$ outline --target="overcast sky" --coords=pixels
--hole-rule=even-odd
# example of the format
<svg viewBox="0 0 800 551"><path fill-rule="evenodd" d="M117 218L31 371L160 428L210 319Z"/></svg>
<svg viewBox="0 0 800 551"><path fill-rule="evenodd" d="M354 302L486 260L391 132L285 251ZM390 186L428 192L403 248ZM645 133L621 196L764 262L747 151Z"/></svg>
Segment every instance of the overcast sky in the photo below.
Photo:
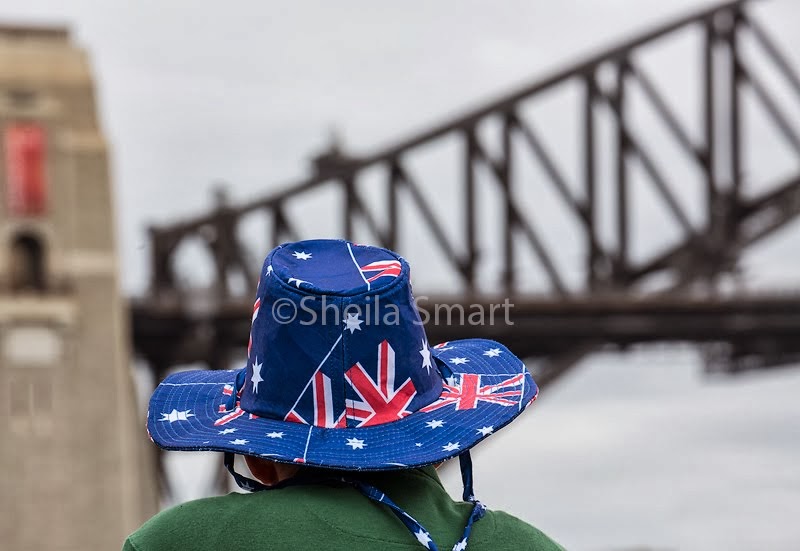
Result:
<svg viewBox="0 0 800 551"><path fill-rule="evenodd" d="M127 293L142 292L148 275L145 224L175 219L206 209L213 180L227 180L237 201L268 192L307 174L307 156L325 143L327 131L334 124L354 152L368 152L639 30L710 2L679 0L450 1L399 3L356 1L320 2L74 1L4 2L0 19L68 23L92 58L104 130L111 144L123 281ZM628 355L599 355L586 360L573 375L543 394L539 403L517 423L482 446L476 458L476 485L480 498L493 507L507 509L542 528L572 550L602 550L647 543L659 549L796 550L800 544L800 404L800 372L792 370L732 378L703 378L698 355L687 349L660 349ZM695 58L687 55L696 37L689 35L643 55L652 78L669 89L669 98L697 137ZM747 256L746 271L750 283L795 285L800 269L797 228ZM530 109L567 174L578 174L568 101L554 98ZM757 158L746 163L748 181L772 181L799 165L755 117L747 125ZM757 16L773 33L796 66L800 66L800 2L775 0L758 4ZM637 252L673 237L668 219L642 195L637 197ZM520 199L537 205L549 243L572 228L539 188ZM448 181L455 178L443 160L422 158L415 168L439 183L433 192L447 219ZM433 254L408 251L418 277L441 285ZM696 213L691 171L677 163L668 165L670 174L680 176L686 210ZM579 248L566 238L559 262L576 282ZM325 204L292 213L321 225ZM664 134L648 128L646 135L667 152ZM800 104L785 105L799 122ZM497 280L488 267L485 282ZM455 489L455 472L446 481Z"/></svg>

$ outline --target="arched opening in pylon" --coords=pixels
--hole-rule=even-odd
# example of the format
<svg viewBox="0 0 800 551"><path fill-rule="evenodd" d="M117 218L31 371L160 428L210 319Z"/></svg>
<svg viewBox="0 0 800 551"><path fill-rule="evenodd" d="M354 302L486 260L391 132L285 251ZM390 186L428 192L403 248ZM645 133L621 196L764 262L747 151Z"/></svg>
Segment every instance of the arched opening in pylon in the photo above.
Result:
<svg viewBox="0 0 800 551"><path fill-rule="evenodd" d="M12 291L28 291L41 292L46 290L46 247L40 236L30 232L19 232L12 238L11 243L10 284Z"/></svg>

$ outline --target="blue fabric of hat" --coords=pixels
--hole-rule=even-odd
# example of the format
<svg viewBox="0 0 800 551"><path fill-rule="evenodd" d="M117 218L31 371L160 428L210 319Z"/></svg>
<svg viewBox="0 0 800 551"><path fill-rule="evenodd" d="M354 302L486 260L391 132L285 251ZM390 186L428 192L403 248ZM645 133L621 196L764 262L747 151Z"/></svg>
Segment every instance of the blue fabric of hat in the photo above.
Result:
<svg viewBox="0 0 800 551"><path fill-rule="evenodd" d="M253 311L247 366L239 370L182 372L170 375L155 390L150 401L147 426L154 443L167 450L210 450L264 457L277 461L348 470L381 470L416 467L456 457L513 420L537 397L538 389L523 362L498 342L481 339L458 340L433 346L428 342L411 290L409 267L404 259L390 250L338 240L312 240L280 245L268 255L263 266Z"/></svg>

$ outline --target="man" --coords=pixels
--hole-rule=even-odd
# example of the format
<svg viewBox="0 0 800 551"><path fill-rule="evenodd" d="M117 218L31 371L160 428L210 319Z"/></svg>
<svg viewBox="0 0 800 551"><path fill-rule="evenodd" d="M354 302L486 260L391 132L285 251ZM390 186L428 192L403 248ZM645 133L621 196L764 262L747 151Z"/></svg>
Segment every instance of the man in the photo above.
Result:
<svg viewBox="0 0 800 551"><path fill-rule="evenodd" d="M253 493L229 495L190 502L160 513L128 538L123 549L135 551L246 549L410 550L415 549L557 550L561 548L538 530L505 513L489 511L473 497L470 448L517 417L537 397L538 389L523 363L499 343L481 339L453 341L430 348L412 296L407 262L392 251L338 240L315 240L281 245L265 259L253 312L247 367L233 371L192 371L171 375L158 386L149 402L148 431L156 444L167 450L212 450L224 452L225 464L239 486ZM458 455L464 484L463 502L453 501L439 482L434 466ZM243 454L254 479L238 473L234 468L234 454Z"/></svg>

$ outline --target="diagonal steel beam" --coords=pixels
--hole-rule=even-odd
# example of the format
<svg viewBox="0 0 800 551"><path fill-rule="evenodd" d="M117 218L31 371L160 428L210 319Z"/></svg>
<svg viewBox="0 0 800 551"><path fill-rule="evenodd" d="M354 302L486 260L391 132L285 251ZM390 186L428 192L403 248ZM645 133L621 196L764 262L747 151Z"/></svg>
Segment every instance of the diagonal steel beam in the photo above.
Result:
<svg viewBox="0 0 800 551"><path fill-rule="evenodd" d="M752 245L790 223L800 214L800 178L794 178L784 184L775 187L775 190L749 201L740 207L740 217L736 222L737 228L744 229L736 243L736 249L742 249ZM697 247L697 243L691 239L687 239L635 268L630 273L631 279L635 280L660 270L677 269L683 266L702 264L706 254L704 250Z"/></svg>
<svg viewBox="0 0 800 551"><path fill-rule="evenodd" d="M567 296L569 292L549 252L529 221L522 216L513 197L510 185L505 191L508 195L510 200L507 204L513 225L517 225L529 242L546 273L554 290L561 296ZM505 175L503 167L488 154L476 137L475 142L475 150L478 157L491 168L498 182L502 184Z"/></svg>
<svg viewBox="0 0 800 551"><path fill-rule="evenodd" d="M604 100L610 107L615 116L620 129L625 147L636 155L672 214L688 235L694 234L694 229L688 217L667 184L665 179L655 165L651 157L644 148L632 134L625 121L618 101L607 93L600 92L598 96Z"/></svg>
<svg viewBox="0 0 800 551"><path fill-rule="evenodd" d="M685 130L663 97L642 68L631 62L628 62L628 69L630 74L637 80L645 94L649 99L655 108L657 113L678 142L690 156L692 156L702 167L705 161L704 152L694 144L693 140Z"/></svg>
<svg viewBox="0 0 800 551"><path fill-rule="evenodd" d="M756 40L765 50L772 59L786 79L787 79L797 95L800 96L800 79L785 56L782 53L759 24L745 13L741 11L741 22L749 28Z"/></svg>
<svg viewBox="0 0 800 551"><path fill-rule="evenodd" d="M469 265L456 250L451 243L430 207L428 203L422 195L415 181L399 160L395 160L394 165L394 169L399 182L408 190L416 206L419 210L425 222L428 226L439 246L445 254L446 258L450 261L462 276L467 284L470 280L469 273L470 269Z"/></svg>
<svg viewBox="0 0 800 551"><path fill-rule="evenodd" d="M748 202L741 208L742 218L739 231L739 241L742 247L750 245L772 234L794 220L800 213L800 176L778 187L773 191L758 199Z"/></svg>
<svg viewBox="0 0 800 551"><path fill-rule="evenodd" d="M800 154L800 135L790 126L789 122L790 118L785 116L778 105L758 78L740 63L738 63L738 70L744 81L748 83L766 110L773 122L780 131L784 138L797 153Z"/></svg>

